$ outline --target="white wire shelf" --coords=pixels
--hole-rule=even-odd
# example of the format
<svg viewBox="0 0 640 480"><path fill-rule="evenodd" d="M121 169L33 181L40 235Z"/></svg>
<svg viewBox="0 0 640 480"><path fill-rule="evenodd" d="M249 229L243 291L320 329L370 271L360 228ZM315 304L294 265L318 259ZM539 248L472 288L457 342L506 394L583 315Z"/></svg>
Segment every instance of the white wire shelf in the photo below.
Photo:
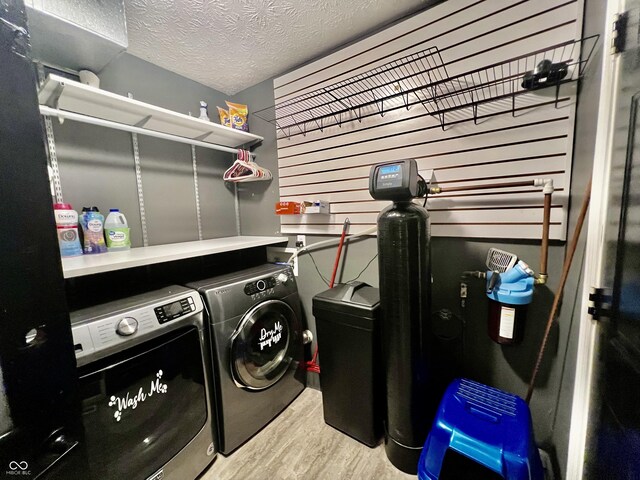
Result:
<svg viewBox="0 0 640 480"><path fill-rule="evenodd" d="M42 114L126 131L233 153L234 148L247 147L262 141L263 137L176 112L96 88L59 76L50 74L40 89L39 98Z"/></svg>
<svg viewBox="0 0 640 480"><path fill-rule="evenodd" d="M548 48L531 52L474 70L451 76L437 47L432 47L392 61L368 71L330 85L288 99L276 105L254 112L253 115L274 124L286 138L298 134L304 134L336 125L340 127L345 123L378 115L383 116L390 111L400 109L409 109L419 104L445 128L447 121L445 113L469 107L476 122L478 105L503 99L510 98L514 104L516 96L547 87L555 87L557 105L560 85L577 80L583 75L600 36L594 35L586 38L561 43ZM527 76L532 75L543 60L557 67L556 75L540 75L527 81Z"/></svg>

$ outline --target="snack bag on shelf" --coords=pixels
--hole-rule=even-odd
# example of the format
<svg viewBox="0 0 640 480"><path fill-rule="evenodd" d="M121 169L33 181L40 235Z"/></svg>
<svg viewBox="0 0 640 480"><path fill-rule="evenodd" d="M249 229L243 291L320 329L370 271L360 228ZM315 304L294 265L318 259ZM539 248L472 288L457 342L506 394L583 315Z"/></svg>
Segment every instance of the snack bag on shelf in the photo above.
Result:
<svg viewBox="0 0 640 480"><path fill-rule="evenodd" d="M248 109L247 105L239 104L226 101L226 103L229 109L229 114L231 121L231 127L235 129L242 130L248 132L249 130L247 121L248 117Z"/></svg>
<svg viewBox="0 0 640 480"><path fill-rule="evenodd" d="M223 108L219 107L217 107L219 115L220 120L220 124L227 127L231 127L231 117L230 119L229 111Z"/></svg>

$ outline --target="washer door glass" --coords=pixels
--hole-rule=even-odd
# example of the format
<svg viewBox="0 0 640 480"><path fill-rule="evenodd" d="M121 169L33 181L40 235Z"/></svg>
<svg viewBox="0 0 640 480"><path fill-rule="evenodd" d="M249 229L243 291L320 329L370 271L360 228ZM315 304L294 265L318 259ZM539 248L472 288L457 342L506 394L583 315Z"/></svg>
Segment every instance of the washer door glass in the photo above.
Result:
<svg viewBox="0 0 640 480"><path fill-rule="evenodd" d="M204 373L199 331L194 326L184 330L177 330L87 365L78 369L80 397L83 409L82 416L85 435L84 444L89 470L74 478L101 480L144 480L168 462L204 428L209 428Z"/></svg>
<svg viewBox="0 0 640 480"><path fill-rule="evenodd" d="M277 382L286 372L292 360L297 334L299 330L296 316L292 309L285 303L279 300L269 300L255 306L247 312L239 324L231 339L231 369L236 383L241 387L256 390L265 389Z"/></svg>

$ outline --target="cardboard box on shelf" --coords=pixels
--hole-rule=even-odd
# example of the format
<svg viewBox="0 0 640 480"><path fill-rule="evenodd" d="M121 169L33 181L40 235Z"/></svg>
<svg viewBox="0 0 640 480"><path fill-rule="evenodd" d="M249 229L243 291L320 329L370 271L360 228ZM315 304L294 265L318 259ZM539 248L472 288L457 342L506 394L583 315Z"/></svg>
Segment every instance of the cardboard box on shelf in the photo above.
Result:
<svg viewBox="0 0 640 480"><path fill-rule="evenodd" d="M285 201L283 202L277 202L275 206L275 213L278 215L288 215L311 214L330 214L330 206L328 202L322 201L316 201L310 202L306 201L302 202Z"/></svg>

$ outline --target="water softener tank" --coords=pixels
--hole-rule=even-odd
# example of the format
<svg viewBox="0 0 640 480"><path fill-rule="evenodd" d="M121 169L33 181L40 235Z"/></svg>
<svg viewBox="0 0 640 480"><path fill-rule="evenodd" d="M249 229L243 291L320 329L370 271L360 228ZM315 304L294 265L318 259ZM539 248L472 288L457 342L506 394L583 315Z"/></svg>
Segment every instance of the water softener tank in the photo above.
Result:
<svg viewBox="0 0 640 480"><path fill-rule="evenodd" d="M382 211L378 218L378 241L382 348L387 407L385 427L385 450L390 461L398 468L408 473L416 474L419 458L439 399L434 384L434 376L431 370L432 335L430 325L431 281L428 213L424 208L411 202L412 197L418 196L420 187L425 194L426 186L416 187L412 183L418 183L415 159L373 166L370 178L370 192L374 198L392 200L393 204Z"/></svg>

